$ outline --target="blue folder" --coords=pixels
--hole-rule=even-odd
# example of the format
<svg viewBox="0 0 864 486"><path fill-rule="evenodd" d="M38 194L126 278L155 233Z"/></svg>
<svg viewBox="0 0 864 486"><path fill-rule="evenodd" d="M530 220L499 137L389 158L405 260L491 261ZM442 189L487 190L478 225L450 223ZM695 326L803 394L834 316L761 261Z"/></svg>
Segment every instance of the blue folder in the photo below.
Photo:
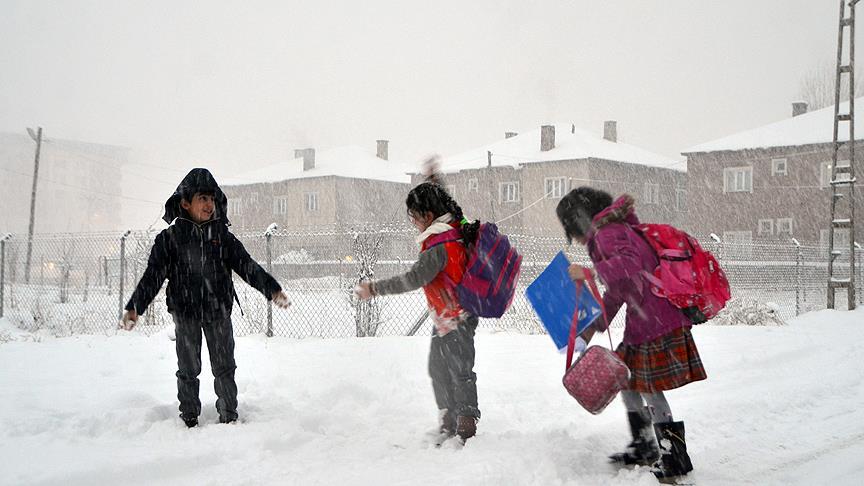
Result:
<svg viewBox="0 0 864 486"><path fill-rule="evenodd" d="M559 252L539 276L525 289L526 296L543 325L559 350L566 350L577 300L577 292L575 283L569 277L567 269L570 264L563 252ZM579 315L577 332L581 333L602 314L601 307L586 285L582 287L579 297Z"/></svg>

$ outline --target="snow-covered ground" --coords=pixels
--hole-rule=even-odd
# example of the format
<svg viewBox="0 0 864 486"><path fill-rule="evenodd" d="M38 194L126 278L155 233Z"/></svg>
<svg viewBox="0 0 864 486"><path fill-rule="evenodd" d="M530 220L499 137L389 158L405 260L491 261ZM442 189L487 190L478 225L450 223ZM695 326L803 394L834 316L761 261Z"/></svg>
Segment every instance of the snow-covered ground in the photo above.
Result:
<svg viewBox="0 0 864 486"><path fill-rule="evenodd" d="M453 446L436 449L423 442L424 433L435 427L436 413L426 370L428 337L395 337L333 340L241 337L236 340L241 424L217 425L209 366L202 373L203 426L188 431L176 416L175 355L167 333L76 336L61 338L18 331L7 321L0 322L0 484L289 484L316 485L393 484L574 485L657 484L647 469L617 470L606 463L606 455L624 446L629 437L620 400L596 417L584 411L560 386L563 362L548 336L482 332L477 336L477 367L480 403L483 414L478 435L461 450ZM864 312L822 311L808 314L779 327L701 325L693 330L710 379L668 393L676 418L686 422L688 445L696 469L687 481L698 484L733 484L856 485L864 483L864 379L861 365L864 348Z"/></svg>

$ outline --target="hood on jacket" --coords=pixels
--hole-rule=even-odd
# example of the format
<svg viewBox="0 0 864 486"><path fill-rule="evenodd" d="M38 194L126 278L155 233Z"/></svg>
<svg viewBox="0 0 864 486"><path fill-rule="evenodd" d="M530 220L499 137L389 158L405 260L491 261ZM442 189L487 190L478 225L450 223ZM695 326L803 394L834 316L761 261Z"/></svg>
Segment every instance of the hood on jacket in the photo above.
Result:
<svg viewBox="0 0 864 486"><path fill-rule="evenodd" d="M221 219L226 225L230 225L227 215L227 199L209 170L202 168L194 168L186 175L177 187L175 191L165 202L165 212L162 219L169 224L175 219L179 217L189 218L188 214L180 205L181 199L191 200L195 193L202 192L214 193L215 211L212 219Z"/></svg>
<svg viewBox="0 0 864 486"><path fill-rule="evenodd" d="M632 226L640 224L634 208L635 203L632 196L625 194L618 198L608 207L595 215L592 221L594 229L598 229L610 223L626 223Z"/></svg>

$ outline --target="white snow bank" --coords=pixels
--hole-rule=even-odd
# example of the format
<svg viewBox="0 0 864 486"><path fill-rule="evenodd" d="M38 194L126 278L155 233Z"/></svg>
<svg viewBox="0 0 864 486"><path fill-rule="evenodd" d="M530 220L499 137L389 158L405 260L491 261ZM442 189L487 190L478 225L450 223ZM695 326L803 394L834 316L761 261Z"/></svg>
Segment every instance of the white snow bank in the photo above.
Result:
<svg viewBox="0 0 864 486"><path fill-rule="evenodd" d="M163 336L124 334L44 339L40 342L17 340L0 344L0 484L327 484L652 485L657 483L645 469L619 471L606 464L606 455L624 446L628 440L623 408L618 400L599 416L591 416L566 394L560 383L564 362L547 336L480 333L477 338L477 374L482 417L478 435L463 449L429 447L422 442L423 433L435 426L436 413L425 366L429 337L320 340L244 337L237 340L240 413L244 422L233 426L217 425L211 375L205 360L200 391L204 409L201 427L188 431L176 417L174 343ZM864 345L864 312L820 311L793 320L785 327L697 326L693 331L710 378L667 394L676 417L686 422L689 449L696 469L690 479L698 485L759 484L859 484L864 468L864 391L860 366Z"/></svg>

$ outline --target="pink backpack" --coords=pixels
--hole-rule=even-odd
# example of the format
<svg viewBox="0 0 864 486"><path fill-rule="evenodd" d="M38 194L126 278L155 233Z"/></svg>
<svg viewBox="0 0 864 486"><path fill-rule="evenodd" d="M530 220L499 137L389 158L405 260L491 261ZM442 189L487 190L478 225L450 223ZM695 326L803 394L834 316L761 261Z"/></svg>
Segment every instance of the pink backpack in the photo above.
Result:
<svg viewBox="0 0 864 486"><path fill-rule="evenodd" d="M575 311L568 344L566 371L561 381L568 393L576 399L583 408L595 415L602 412L621 390L626 389L629 382L630 372L627 366L612 349L611 334L608 329L608 321L603 303L595 284L591 272L585 269L587 282L596 300L600 303L604 319L607 323L607 330L610 342L610 350L599 346L591 346L571 365L574 350L578 317L578 293L583 290L581 282L577 282L577 307Z"/></svg>
<svg viewBox="0 0 864 486"><path fill-rule="evenodd" d="M731 296L729 285L725 274L712 254L701 248L697 240L686 233L670 225L660 224L642 224L632 227L645 239L658 255L659 264L653 273L642 271L643 277L649 282L653 294L667 299L675 306L681 309L694 324L700 324L714 317L725 305Z"/></svg>

